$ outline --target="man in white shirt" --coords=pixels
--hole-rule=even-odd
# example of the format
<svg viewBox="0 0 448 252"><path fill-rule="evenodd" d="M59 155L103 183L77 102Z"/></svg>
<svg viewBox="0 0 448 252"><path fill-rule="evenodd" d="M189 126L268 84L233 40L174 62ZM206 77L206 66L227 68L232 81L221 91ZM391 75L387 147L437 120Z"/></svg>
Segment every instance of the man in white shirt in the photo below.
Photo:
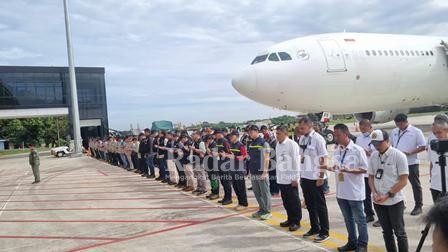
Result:
<svg viewBox="0 0 448 252"><path fill-rule="evenodd" d="M338 144L334 157L335 164L331 170L335 172L336 178L336 195L337 201L343 215L349 238L347 244L338 248L338 251L350 251L354 250L361 252L367 251L368 239L368 234L366 216L364 212L364 201L366 197L365 192L365 183L364 176L367 172L368 166L368 161L365 151L362 147L357 145L349 138L350 134L348 127L344 124L337 124L334 128L335 139Z"/></svg>
<svg viewBox="0 0 448 252"><path fill-rule="evenodd" d="M400 151L392 147L389 142L389 134L383 130L376 130L371 133L372 144L378 150L371 155L368 171L369 177L369 185L373 194L374 206L383 230L383 236L387 251L397 251L397 247L395 243L394 235L397 237L398 251L408 251L408 242L403 215L405 206L404 205L405 196L403 190L407 183L409 170L406 156Z"/></svg>
<svg viewBox="0 0 448 252"><path fill-rule="evenodd" d="M428 160L430 161L431 191L432 197L434 202L438 201L441 196L442 198L442 183L441 168L439 164L439 158L440 154L430 148L428 150ZM433 125L433 132L436 139L435 140L448 139L448 123L444 121L435 121ZM447 167L445 167L445 177L446 185L448 185L448 179L447 181L448 174Z"/></svg>
<svg viewBox="0 0 448 252"><path fill-rule="evenodd" d="M445 114L439 114L434 117L434 121L431 133L429 135L427 141L427 146L428 154L429 154L430 147L430 143L433 139L434 140L438 138L434 135L434 123L438 122L439 121L447 122L448 124L448 116Z"/></svg>
<svg viewBox="0 0 448 252"><path fill-rule="evenodd" d="M292 140L288 138L288 128L284 125L277 127L276 131L277 143L275 150L276 150L276 180L280 190L283 204L289 218L284 222L280 223L280 227L289 227L289 231L295 231L299 229L302 216L299 194L299 190L298 186L300 177L300 156L298 144Z"/></svg>
<svg viewBox="0 0 448 252"><path fill-rule="evenodd" d="M329 222L327 205L323 189L324 181L326 177L326 166L328 154L326 147L326 141L322 136L313 130L313 125L312 120L306 116L299 119L299 131L303 134L299 140L301 163L301 185L311 224L311 229L303 235L305 238L318 235L314 240L315 242L319 243L329 239Z"/></svg>
<svg viewBox="0 0 448 252"><path fill-rule="evenodd" d="M415 206L410 215L418 215L422 213L423 200L422 189L419 176L419 164L420 162L417 154L425 150L427 145L423 134L421 130L409 124L407 118L406 114L398 114L394 120L397 128L393 129L390 137L392 146L397 149L404 153L407 157L409 168L409 180L412 186L413 194L414 196Z"/></svg>
<svg viewBox="0 0 448 252"><path fill-rule="evenodd" d="M376 149L371 145L371 139L370 135L373 130L371 123L368 119L364 119L359 122L359 128L362 134L357 137L355 144L363 148L368 159L369 159L371 155ZM374 221L374 214L370 188L368 184L368 174L366 173L364 174L365 182L365 191L364 210L366 217L367 223ZM378 222L378 226L380 226L379 224Z"/></svg>

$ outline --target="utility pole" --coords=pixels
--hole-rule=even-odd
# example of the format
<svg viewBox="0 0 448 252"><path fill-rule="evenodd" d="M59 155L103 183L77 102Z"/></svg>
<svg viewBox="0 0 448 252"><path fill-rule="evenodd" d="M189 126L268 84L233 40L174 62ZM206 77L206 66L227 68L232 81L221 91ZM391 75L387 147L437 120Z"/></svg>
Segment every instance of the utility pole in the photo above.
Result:
<svg viewBox="0 0 448 252"><path fill-rule="evenodd" d="M74 156L80 156L82 152L80 126L79 115L78 100L77 91L76 76L75 72L73 50L72 43L70 22L68 6L68 0L63 0L64 7L65 21L66 34L67 46L68 57L69 71L70 87L71 93L71 108L73 131L74 147Z"/></svg>

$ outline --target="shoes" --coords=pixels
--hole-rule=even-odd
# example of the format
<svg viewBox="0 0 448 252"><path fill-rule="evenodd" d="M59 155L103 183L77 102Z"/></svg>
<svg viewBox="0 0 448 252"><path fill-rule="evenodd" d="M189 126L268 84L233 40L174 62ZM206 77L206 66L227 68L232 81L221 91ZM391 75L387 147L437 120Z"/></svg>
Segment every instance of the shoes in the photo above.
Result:
<svg viewBox="0 0 448 252"><path fill-rule="evenodd" d="M192 190L192 194L195 194L199 192L201 190L197 189L193 191Z"/></svg>
<svg viewBox="0 0 448 252"><path fill-rule="evenodd" d="M194 188L190 186L191 187L188 186L184 188L183 191L188 192L195 190L194 189Z"/></svg>
<svg viewBox="0 0 448 252"><path fill-rule="evenodd" d="M377 220L377 221L373 223L373 227L381 227L381 224L379 220Z"/></svg>
<svg viewBox="0 0 448 252"><path fill-rule="evenodd" d="M366 222L369 223L375 221L374 216L372 215L370 215L366 217Z"/></svg>
<svg viewBox="0 0 448 252"><path fill-rule="evenodd" d="M412 210L411 215L414 216L422 214L422 208L420 207L416 207Z"/></svg>
<svg viewBox="0 0 448 252"><path fill-rule="evenodd" d="M299 228L300 230L300 225L296 224L291 224L289 227L289 231L293 232L298 230Z"/></svg>
<svg viewBox="0 0 448 252"><path fill-rule="evenodd" d="M225 200L224 202L223 200L221 204L224 205L228 205L232 204L232 200Z"/></svg>
<svg viewBox="0 0 448 252"><path fill-rule="evenodd" d="M253 190L252 187L250 187L246 190Z"/></svg>
<svg viewBox="0 0 448 252"><path fill-rule="evenodd" d="M176 183L171 181L170 182L169 180L168 185L176 185Z"/></svg>
<svg viewBox="0 0 448 252"><path fill-rule="evenodd" d="M211 200L215 200L219 198L219 195L218 194L215 194L211 195L209 199Z"/></svg>
<svg viewBox="0 0 448 252"><path fill-rule="evenodd" d="M336 249L340 252L351 251L353 251L357 249L357 246L354 244L350 242L348 242L348 243L341 247L339 247Z"/></svg>
<svg viewBox="0 0 448 252"><path fill-rule="evenodd" d="M162 180L159 182L164 183L168 183L168 181L166 180Z"/></svg>
<svg viewBox="0 0 448 252"><path fill-rule="evenodd" d="M219 199L217 203L221 204L223 202L222 198L220 201Z"/></svg>
<svg viewBox="0 0 448 252"><path fill-rule="evenodd" d="M162 176L161 178L160 176L155 179L157 181L161 181L162 180Z"/></svg>
<svg viewBox="0 0 448 252"><path fill-rule="evenodd" d="M262 213L260 210L252 214L252 218L259 218L262 214Z"/></svg>
<svg viewBox="0 0 448 252"><path fill-rule="evenodd" d="M290 226L290 222L289 221L285 221L280 223L280 227L289 227Z"/></svg>
<svg viewBox="0 0 448 252"><path fill-rule="evenodd" d="M40 181L35 181L31 184L35 184L40 183Z"/></svg>
<svg viewBox="0 0 448 252"><path fill-rule="evenodd" d="M318 232L320 231L310 230L304 234L303 237L306 238L313 236L320 233Z"/></svg>
<svg viewBox="0 0 448 252"><path fill-rule="evenodd" d="M315 243L321 243L329 239L329 235L323 234L319 234L314 240Z"/></svg>
<svg viewBox="0 0 448 252"><path fill-rule="evenodd" d="M261 215L260 218L262 220L267 220L271 218L272 216L272 214L270 213L265 213Z"/></svg>
<svg viewBox="0 0 448 252"><path fill-rule="evenodd" d="M207 191L203 190L205 191L200 191L195 194L198 196L203 195L207 193Z"/></svg>
<svg viewBox="0 0 448 252"><path fill-rule="evenodd" d="M146 177L146 174L142 173L144 174L141 174L142 177Z"/></svg>
<svg viewBox="0 0 448 252"><path fill-rule="evenodd" d="M359 252L367 252L368 251L367 247L359 247L354 251Z"/></svg>
<svg viewBox="0 0 448 252"><path fill-rule="evenodd" d="M247 209L247 206L239 205L235 207L234 210L238 211L242 211Z"/></svg>
<svg viewBox="0 0 448 252"><path fill-rule="evenodd" d="M153 174L149 175L148 179L149 178L155 178L155 176L156 175Z"/></svg>

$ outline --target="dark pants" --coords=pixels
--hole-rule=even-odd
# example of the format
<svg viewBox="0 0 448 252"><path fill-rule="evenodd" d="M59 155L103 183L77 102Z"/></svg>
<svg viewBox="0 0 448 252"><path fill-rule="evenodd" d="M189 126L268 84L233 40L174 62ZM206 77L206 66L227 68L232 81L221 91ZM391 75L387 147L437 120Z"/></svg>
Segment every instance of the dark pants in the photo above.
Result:
<svg viewBox="0 0 448 252"><path fill-rule="evenodd" d="M223 201L227 201L232 200L232 181L230 173L227 171L220 171L219 173L220 177L220 181L222 186L224 190L224 196Z"/></svg>
<svg viewBox="0 0 448 252"><path fill-rule="evenodd" d="M163 180L169 180L169 175L167 165L167 160L163 158L160 158L159 161L159 174Z"/></svg>
<svg viewBox="0 0 448 252"><path fill-rule="evenodd" d="M280 188L283 205L287 213L288 219L287 221L291 224L296 224L300 225L300 222L302 218L302 213L301 204L299 196L299 189L296 187L292 187L291 184L287 185L278 184L279 189Z"/></svg>
<svg viewBox="0 0 448 252"><path fill-rule="evenodd" d="M322 186L317 188L316 184L316 180L311 180L303 178L301 180L301 186L303 191L305 202L307 206L308 211L311 224L311 230L318 232L322 235L329 235L329 222L328 211L325 197Z"/></svg>
<svg viewBox="0 0 448 252"><path fill-rule="evenodd" d="M138 154L134 152L131 155L131 157L134 169L140 170L139 169L139 167Z"/></svg>
<svg viewBox="0 0 448 252"><path fill-rule="evenodd" d="M271 168L268 172L269 176L269 183L270 191L271 195L278 194L279 194L279 187L277 183L276 176L276 170L275 168Z"/></svg>
<svg viewBox="0 0 448 252"><path fill-rule="evenodd" d="M146 160L146 159L143 155L142 153L142 156L139 161L139 168L140 172L144 174L148 174L148 166Z"/></svg>
<svg viewBox="0 0 448 252"><path fill-rule="evenodd" d="M421 207L423 206L423 202L422 189L419 177L419 164L409 165L409 175L408 177L410 182L412 186L413 194L415 203L415 207Z"/></svg>
<svg viewBox="0 0 448 252"><path fill-rule="evenodd" d="M154 160L154 156L152 155L148 155L148 158L147 156L146 160L149 170L149 174L154 175L155 175Z"/></svg>
<svg viewBox="0 0 448 252"><path fill-rule="evenodd" d="M441 191L436 190L432 189L431 188L431 193L434 204L435 203L443 196Z"/></svg>
<svg viewBox="0 0 448 252"><path fill-rule="evenodd" d="M238 171L232 171L230 173L232 177L232 182L233 188L237 196L238 200L238 205L247 207L248 205L246 190L245 179L245 171L240 172Z"/></svg>
<svg viewBox="0 0 448 252"><path fill-rule="evenodd" d="M177 171L178 173L179 179L178 184L186 187L187 183L185 172L184 166L179 162L175 162Z"/></svg>
<svg viewBox="0 0 448 252"><path fill-rule="evenodd" d="M373 210L372 197L372 195L370 187L368 181L368 177L365 177L365 193L366 197L363 203L364 203L364 211L367 217L372 216L376 215L375 214Z"/></svg>
<svg viewBox="0 0 448 252"><path fill-rule="evenodd" d="M385 241L386 248L388 252L397 252L397 247L395 243L394 233L397 238L399 252L408 252L408 242L407 235L405 230L405 226L403 214L404 210L404 202L402 201L394 205L388 206L374 204L374 207L377 214L383 230L383 237Z"/></svg>

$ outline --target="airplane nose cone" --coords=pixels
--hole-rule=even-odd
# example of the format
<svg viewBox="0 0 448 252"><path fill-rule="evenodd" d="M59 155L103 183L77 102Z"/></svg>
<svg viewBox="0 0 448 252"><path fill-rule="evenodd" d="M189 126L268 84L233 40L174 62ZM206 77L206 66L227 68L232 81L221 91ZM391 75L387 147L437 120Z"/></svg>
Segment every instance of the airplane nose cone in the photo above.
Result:
<svg viewBox="0 0 448 252"><path fill-rule="evenodd" d="M255 93L257 87L257 83L255 71L252 69L245 69L234 77L232 80L232 86L240 93L245 96L250 95Z"/></svg>

